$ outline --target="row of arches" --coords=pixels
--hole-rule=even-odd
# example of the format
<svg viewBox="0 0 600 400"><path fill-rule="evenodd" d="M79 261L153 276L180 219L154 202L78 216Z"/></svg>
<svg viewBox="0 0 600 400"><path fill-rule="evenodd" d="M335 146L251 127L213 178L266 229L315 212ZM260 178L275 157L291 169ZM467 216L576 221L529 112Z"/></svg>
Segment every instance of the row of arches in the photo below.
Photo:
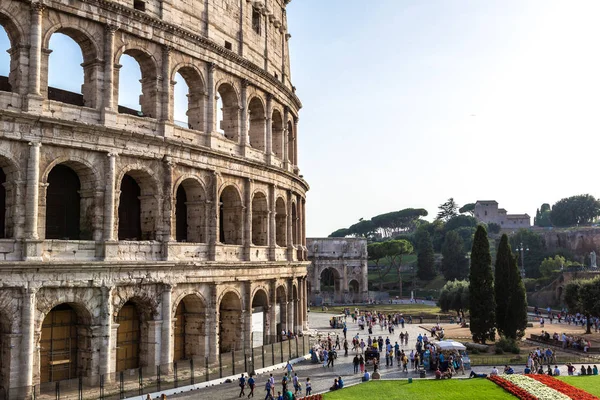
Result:
<svg viewBox="0 0 600 400"><path fill-rule="evenodd" d="M250 95L245 95L244 83L224 76L208 87L206 76L212 68L207 64L202 67L184 61L175 61L169 71L167 93L163 95L161 62L145 49L123 45L114 52L113 88L110 95L115 106L108 105L103 87L107 82L105 67L98 63L104 53L94 37L80 28L61 26L46 31L42 42L40 88L41 95L51 100L92 108L113 108L117 112L141 117L158 118L192 130L219 133L231 141L247 144L259 151L272 153L276 157L296 165L296 118L277 103L269 107L267 96L256 88L252 88ZM20 50L23 40L20 30L6 15L0 14L0 47L9 47L6 56L0 56L0 91L11 91L17 93L26 93L19 65ZM170 51L162 52L162 58L172 58ZM215 100L209 98L212 92ZM28 79L37 79L30 75Z"/></svg>

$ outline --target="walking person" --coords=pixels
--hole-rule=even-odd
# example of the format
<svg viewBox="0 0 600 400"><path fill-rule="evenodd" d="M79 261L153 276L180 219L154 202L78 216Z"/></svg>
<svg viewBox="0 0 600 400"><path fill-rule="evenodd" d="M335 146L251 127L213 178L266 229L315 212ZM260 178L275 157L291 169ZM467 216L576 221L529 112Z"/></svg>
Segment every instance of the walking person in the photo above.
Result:
<svg viewBox="0 0 600 400"><path fill-rule="evenodd" d="M365 366L365 361L361 353L359 360L360 371L362 375L363 372L364 374Z"/></svg>
<svg viewBox="0 0 600 400"><path fill-rule="evenodd" d="M354 360L353 358L354 374L358 373L359 365L359 360L358 355L355 355Z"/></svg>
<svg viewBox="0 0 600 400"><path fill-rule="evenodd" d="M250 392L247 398L254 397L255 380L251 374L248 379L248 385L250 388Z"/></svg>
<svg viewBox="0 0 600 400"><path fill-rule="evenodd" d="M305 390L306 396L310 396L312 391L312 386L310 380L310 378L307 378L306 381L306 386Z"/></svg>
<svg viewBox="0 0 600 400"><path fill-rule="evenodd" d="M239 385L241 389L240 392L239 397L245 396L245 393L246 379L243 373L242 373L240 378L239 379Z"/></svg>

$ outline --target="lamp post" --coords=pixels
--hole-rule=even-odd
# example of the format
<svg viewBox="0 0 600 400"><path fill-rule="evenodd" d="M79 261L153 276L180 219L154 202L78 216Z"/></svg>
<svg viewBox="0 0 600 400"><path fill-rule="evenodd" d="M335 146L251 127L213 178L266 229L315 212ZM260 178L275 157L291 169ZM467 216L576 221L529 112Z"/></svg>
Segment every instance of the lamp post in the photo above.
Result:
<svg viewBox="0 0 600 400"><path fill-rule="evenodd" d="M525 247L522 242L518 245L517 246L516 251L519 252L520 252L521 262L521 274L522 278L525 278L525 273L524 256L525 252L529 251L529 249L526 245Z"/></svg>

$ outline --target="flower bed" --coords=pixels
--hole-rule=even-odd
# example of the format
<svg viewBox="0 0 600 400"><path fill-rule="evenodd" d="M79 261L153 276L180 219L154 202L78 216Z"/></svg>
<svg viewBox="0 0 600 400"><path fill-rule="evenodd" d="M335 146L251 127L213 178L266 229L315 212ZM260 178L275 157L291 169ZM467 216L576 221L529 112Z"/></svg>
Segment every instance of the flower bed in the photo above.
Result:
<svg viewBox="0 0 600 400"><path fill-rule="evenodd" d="M564 382L547 375L527 375L531 378L546 385L547 386L560 392L568 396L573 399L582 400L597 400L599 398L581 389L575 387Z"/></svg>
<svg viewBox="0 0 600 400"><path fill-rule="evenodd" d="M527 391L523 389L509 381L499 376L494 376L492 375L487 378L504 389L518 398L522 400L538 400L538 398Z"/></svg>
<svg viewBox="0 0 600 400"><path fill-rule="evenodd" d="M512 383L540 400L570 400L570 397L552 388L547 386L543 383L524 375L502 375L502 378Z"/></svg>

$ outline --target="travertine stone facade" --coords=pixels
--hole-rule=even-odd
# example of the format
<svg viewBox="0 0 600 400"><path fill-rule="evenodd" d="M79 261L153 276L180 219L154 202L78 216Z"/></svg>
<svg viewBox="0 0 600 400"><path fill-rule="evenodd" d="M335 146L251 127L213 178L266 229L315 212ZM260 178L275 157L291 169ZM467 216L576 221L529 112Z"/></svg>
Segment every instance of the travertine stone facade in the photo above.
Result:
<svg viewBox="0 0 600 400"><path fill-rule="evenodd" d="M491 200L478 200L475 204L474 215L477 220L486 223L495 223L501 226L501 229L511 229L528 228L531 226L529 214L507 214L507 211L503 208L498 208L498 202Z"/></svg>
<svg viewBox="0 0 600 400"><path fill-rule="evenodd" d="M308 269L308 300L317 306L323 303L350 303L368 301L368 263L367 240L360 238L307 238L308 259L312 262Z"/></svg>
<svg viewBox="0 0 600 400"><path fill-rule="evenodd" d="M291 83L287 41L286 0L213 0L191 1L155 0L45 0L41 2L6 0L0 1L0 24L10 37L10 76L0 79L0 219L0 303L1 391L82 375L90 383L103 374L136 367L171 363L177 359L211 356L250 345L253 309L264 313L264 342L274 341L281 329L298 331L306 328L307 256L305 237L305 196L308 186L299 172L297 148L299 100ZM81 95L48 87L49 40L56 32L69 36L82 48L84 82ZM141 114L119 106L119 58L125 53L138 61L142 73ZM174 75L179 72L189 86L187 129L173 122ZM72 343L65 355L52 354L53 338L44 336L58 330ZM124 329L136 338L134 353L124 356L119 341ZM73 365L69 377L55 365Z"/></svg>

